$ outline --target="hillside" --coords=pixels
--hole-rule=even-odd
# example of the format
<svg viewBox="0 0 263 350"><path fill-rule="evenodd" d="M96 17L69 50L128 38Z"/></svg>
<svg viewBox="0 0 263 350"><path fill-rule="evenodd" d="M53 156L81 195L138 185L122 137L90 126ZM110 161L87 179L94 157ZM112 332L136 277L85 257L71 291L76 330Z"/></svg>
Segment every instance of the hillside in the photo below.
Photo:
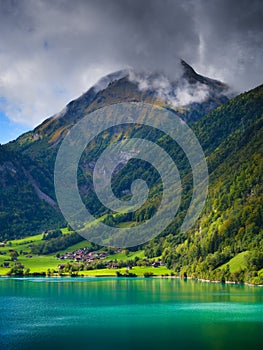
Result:
<svg viewBox="0 0 263 350"><path fill-rule="evenodd" d="M2 186L0 197L2 207L0 221L0 239L20 237L40 232L43 228L48 229L65 225L65 221L57 209L54 187L54 166L57 152L63 139L72 126L86 114L95 110L117 102L145 102L158 104L171 108L158 94L152 87L141 89L138 82L129 78L125 72L118 72L105 78L77 99L69 103L63 111L46 120L32 131L22 135L16 140L0 148L0 152L5 155L0 165L5 169L7 163L12 165L20 175L13 178L8 194ZM191 123L201 118L209 111L214 109L223 102L227 101L227 86L219 82L209 79L198 74L183 61L184 75L179 82L171 82L171 86L176 87L186 84L194 89L203 86L209 93L206 99L199 103L195 102L183 107L172 109L184 119ZM105 210L97 200L93 190L91 177L93 169L91 165L106 146L112 142L132 134L152 137L150 130L128 128L122 131L114 129L107 134L97 138L96 146L91 145L82 158L80 165L79 185L84 202L92 212L104 214ZM120 194L127 189L127 185L123 179L116 190ZM6 171L2 171L0 175L3 183L7 182L9 175ZM147 174L146 178L152 178L152 187L157 177ZM25 204L22 192L26 187L27 199ZM162 78L158 76L146 78L151 81ZM141 174L146 171L144 163L141 169ZM181 168L184 169L187 160L183 161ZM161 146L168 142L165 138L161 143ZM130 173L132 170L127 167L126 171ZM13 163L13 158L20 160ZM167 144L168 149L173 147ZM133 173L134 179L137 173ZM115 179L117 185L119 180ZM122 177L122 172L118 175Z"/></svg>
<svg viewBox="0 0 263 350"><path fill-rule="evenodd" d="M30 169L33 163L28 157L24 156L19 152L10 150L7 144L0 147L0 179L1 183L0 190L0 233L1 240L33 234L36 232L41 232L46 229L46 226L52 227L63 224L64 221L59 213L58 208L54 200L43 192L49 184L45 184L45 178L41 172L39 172L39 178L32 174L26 169ZM41 178L41 190L36 179Z"/></svg>
<svg viewBox="0 0 263 350"><path fill-rule="evenodd" d="M249 93L239 96L224 106L219 108L200 122L209 126L209 120L214 122L219 138L223 138L226 130L218 125L216 117L217 113L222 117L228 117L228 126L233 126L236 130L229 135L208 157L210 176L209 194L204 212L196 223L195 227L188 232L186 239L179 244L176 238L172 236L166 237L161 245L153 242L147 247L151 251L161 250L169 267L175 268L178 272L207 279L231 279L262 282L262 277L258 277L258 271L263 268L263 185L262 181L263 167L263 120L262 107L263 87L261 86ZM246 260L238 260L240 268L235 268L235 277L231 277L226 264L242 252L248 252ZM208 151L212 144L217 145L219 140L212 138L213 142L206 141L209 146ZM200 132L200 124L195 125ZM252 110L252 105L256 107Z"/></svg>

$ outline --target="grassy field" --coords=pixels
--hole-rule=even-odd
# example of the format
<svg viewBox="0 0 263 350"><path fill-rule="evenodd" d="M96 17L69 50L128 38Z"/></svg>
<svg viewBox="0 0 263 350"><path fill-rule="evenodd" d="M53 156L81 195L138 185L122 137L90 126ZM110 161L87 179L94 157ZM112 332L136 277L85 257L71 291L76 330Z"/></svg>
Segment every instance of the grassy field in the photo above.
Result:
<svg viewBox="0 0 263 350"><path fill-rule="evenodd" d="M85 240L73 245L68 248L49 255L37 255L31 254L30 244L40 244L44 235L41 234L32 236L17 240L13 240L6 243L5 247L0 247L0 275L6 275L11 267L15 265L15 262L11 260L10 250L16 250L19 254L17 261L26 267L30 269L30 273L36 273L47 272L48 269L53 270L57 270L58 266L61 262L56 256L58 253L63 254L68 251L75 251L80 248L89 247L90 243ZM156 268L150 266L144 267L139 267L135 266L129 271L139 276L143 276L147 272L152 273L159 276L172 273L170 270L163 266ZM125 251L108 256L105 260L109 260L126 261L134 259L137 257L141 259L145 258L144 251L130 252L126 255ZM121 268L119 269L110 269L88 270L78 272L86 276L116 276L117 270L123 274L126 272L126 268ZM67 228L61 229L63 234L68 234L70 233ZM3 267L3 262L8 262L10 267L6 268ZM30 257L27 257L19 252L27 252Z"/></svg>
<svg viewBox="0 0 263 350"><path fill-rule="evenodd" d="M48 256L39 255L41 256L33 256L32 258L20 257L19 258L19 262L21 262L26 268L30 268L30 272L32 273L37 272L45 272L49 269L57 269L58 265L61 262L55 256L51 256L47 255Z"/></svg>
<svg viewBox="0 0 263 350"><path fill-rule="evenodd" d="M60 229L63 234L69 234L73 232L71 231L67 228L62 228Z"/></svg>
<svg viewBox="0 0 263 350"><path fill-rule="evenodd" d="M10 268L6 268L2 267L4 262L9 262L10 267L14 266L15 262L11 261L10 250L14 250L19 253L18 262L22 264L26 268L30 268L30 273L41 272L45 272L49 269L57 269L58 265L60 264L60 260L56 258L57 252L53 254L47 255L35 255L31 254L31 250L29 245L33 243L35 245L42 243L43 234L39 234L21 239L8 241L4 247L0 247L0 253L6 253L0 255L0 275L6 275ZM86 241L84 241L70 247L67 251L73 251L88 245L90 244ZM61 229L63 234L68 234L71 232L66 228ZM21 251L26 252L31 256L30 258L25 255L20 254ZM59 251L60 254L64 253L64 251Z"/></svg>
<svg viewBox="0 0 263 350"><path fill-rule="evenodd" d="M28 245L32 243L36 244L40 243L43 237L42 233L37 235L28 237L21 239L8 241L6 245L4 247L0 247L0 252L7 252L11 249L17 250L19 252L20 250L24 250L29 251Z"/></svg>
<svg viewBox="0 0 263 350"><path fill-rule="evenodd" d="M228 262L225 264L219 267L219 269L223 269L222 268L226 269L226 266L229 265L230 271L231 273L239 271L241 269L245 268L245 263L244 258L248 252L249 251L244 251L246 252L242 252L237 255Z"/></svg>
<svg viewBox="0 0 263 350"><path fill-rule="evenodd" d="M118 224L117 227L122 228L129 228L136 223L133 222L122 222Z"/></svg>
<svg viewBox="0 0 263 350"><path fill-rule="evenodd" d="M57 269L58 265L61 262L54 256L34 256L31 258L27 258L24 256L19 256L17 260L27 268L30 268L30 273L39 272L45 272L49 269ZM4 261L8 261L10 266L10 267L14 265L14 262L10 261L10 259L9 255L0 255L0 265L2 265ZM9 270L9 268L0 267L0 275L6 275Z"/></svg>
<svg viewBox="0 0 263 350"><path fill-rule="evenodd" d="M171 270L170 270L164 266L156 267L158 268L148 267L143 267L135 266L130 270L128 271L135 274L138 276L144 276L144 273L152 273L157 276L166 275L166 274L170 275L171 274ZM116 277L116 273L117 271L122 273L123 275L126 271L126 268L122 268L120 269L103 269L95 270L81 271L80 274L84 274L86 276L112 276Z"/></svg>

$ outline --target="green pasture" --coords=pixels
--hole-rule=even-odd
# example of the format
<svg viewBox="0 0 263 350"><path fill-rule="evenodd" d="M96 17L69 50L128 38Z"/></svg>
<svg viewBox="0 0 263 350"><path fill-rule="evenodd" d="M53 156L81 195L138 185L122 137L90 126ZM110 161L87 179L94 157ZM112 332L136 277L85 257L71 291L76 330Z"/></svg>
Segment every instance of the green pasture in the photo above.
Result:
<svg viewBox="0 0 263 350"><path fill-rule="evenodd" d="M249 251L245 251L238 254L226 263L225 264L220 266L219 269L226 269L227 265L229 265L229 268L231 273L239 271L240 269L244 269L245 267L245 262L244 258L248 252Z"/></svg>

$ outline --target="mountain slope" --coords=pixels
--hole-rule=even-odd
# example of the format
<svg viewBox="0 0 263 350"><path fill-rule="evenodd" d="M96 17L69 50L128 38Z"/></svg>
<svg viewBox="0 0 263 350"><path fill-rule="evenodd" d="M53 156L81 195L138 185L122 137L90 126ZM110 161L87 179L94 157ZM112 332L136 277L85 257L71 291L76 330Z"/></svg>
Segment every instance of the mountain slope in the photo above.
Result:
<svg viewBox="0 0 263 350"><path fill-rule="evenodd" d="M122 71L103 78L100 82L76 100L70 102L63 111L48 119L32 131L24 134L15 141L4 146L0 152L4 153L7 161L13 164L14 157L20 161L16 165L21 175L13 179L13 189L7 197L2 186L2 222L0 219L0 239L7 236L14 237L37 232L46 224L49 229L56 221L58 226L64 220L57 210L54 201L56 201L53 183L53 172L56 155L60 144L64 137L73 125L87 113L108 105L115 103L129 101L156 103L171 108L160 97L157 90L152 87L142 90L138 81L132 80L126 71ZM227 86L223 84L198 75L184 61L184 75L180 81L169 83L175 86L194 86L202 83L209 91L208 97L199 103L195 103L179 108L172 107L181 117L192 121L202 117L209 110L227 100L225 93ZM94 205L94 194L89 192L90 186L81 185L82 181L90 183L92 169L86 167L87 159L81 165L82 172L80 183L85 199L86 204L91 203L95 211L100 209L99 204ZM24 201L18 189L25 187L30 198L27 202L29 212L26 216L22 208L24 208ZM34 219L29 215L31 207L38 212L33 216L42 223L32 224ZM96 149L89 149L89 162L93 162ZM126 137L134 132L130 128L121 134L117 131L119 139L126 133ZM113 132L106 138L109 143L113 141ZM5 182L6 172L1 171L2 182ZM158 75L154 75L154 80L163 78ZM144 79L153 79L152 77L144 77ZM47 214L46 209L53 214ZM53 219L49 220L50 215ZM16 214L14 219L14 211Z"/></svg>
<svg viewBox="0 0 263 350"><path fill-rule="evenodd" d="M263 112L262 108L263 94L263 87L261 86L249 93L239 96L228 104L207 116L203 122L209 124L209 120L217 121L216 114L229 117L229 125L232 125L234 114L237 129L228 136L208 157L210 176L209 194L204 211L192 230L188 232L184 240L178 244L176 237L166 237L161 245L153 241L148 246L149 251L163 251L163 256L169 267L172 267L183 274L206 279L222 280L247 281L254 283L263 283L263 276L258 276L259 272L263 267L263 186ZM235 256L239 256L241 252L248 252L240 263L240 268L231 273L226 266L222 269L221 265L225 264ZM223 132L221 128L215 146L220 140ZM252 104L256 106L257 114L253 113L251 108ZM247 124L237 122L245 118ZM242 109L243 104L247 106L246 110ZM208 139L209 148L212 140ZM199 124L197 130L202 130ZM232 110L228 109L232 104Z"/></svg>
<svg viewBox="0 0 263 350"><path fill-rule="evenodd" d="M30 168L31 160L23 156L18 152L10 151L6 145L0 147L0 179L1 183L0 188L0 235L1 239L9 239L13 237L24 236L43 231L47 226L51 227L61 225L64 221L59 213L56 203L40 189L38 183L26 169ZM42 182L40 187L45 189L45 182Z"/></svg>
<svg viewBox="0 0 263 350"><path fill-rule="evenodd" d="M5 146L2 152L6 157L1 164L16 159L15 165L19 170L19 176L13 178L9 196L5 195L4 186L1 193L2 209L0 222L1 232L1 239L8 237L16 237L37 232L41 230L60 226L64 221L54 204L55 198L53 183L53 171L56 154L61 141L68 131L76 121L82 118L84 114L109 104L124 101L139 101L154 102L172 108L159 99L154 90L140 90L137 83L130 81L126 76L110 81L104 90L93 88L78 99L68 104L66 109L60 114L48 119L33 131L23 135L15 141ZM192 126L201 143L208 158L210 171L214 172L233 151L231 147L219 147L222 143L230 141L233 133L251 128L262 115L262 86L226 103L206 115L207 110L212 106L206 101L199 104L198 121L194 122L197 118L192 118ZM183 218L189 202L191 193L191 179L189 166L185 158L175 144L161 135L152 135L150 130L135 130L129 128L123 131L113 130L99 139L100 144L104 147L118 138L127 137L134 135L144 136L156 141L170 153L174 159L178 161L184 187L183 199L179 214L172 225L163 234L174 234L174 239L170 246L181 244L186 237L178 235L178 228ZM150 185L150 200L132 216L123 216L118 218L117 225L129 221L137 221L146 220L157 207L161 192L161 186L155 173L142 162L139 167L137 162L130 161L117 175L113 183L114 191L121 196L125 193L131 181L139 175L146 179ZM100 204L95 197L91 182L92 166L86 166L96 160L96 147L92 144L82 158L80 169L79 184L85 203L93 212L102 214L106 211ZM189 80L193 80L192 84L199 84L201 79L206 84L210 84L212 90L218 88L213 100L218 106L221 97L224 102L228 99L219 92L225 89L223 84L198 75L188 67L185 73ZM196 113L195 105L173 110L187 120L191 112ZM24 186L28 195L26 202L27 209L24 213L25 204L23 196L19 191ZM154 250L162 251L164 246L153 241ZM8 173L2 171L1 175L3 184ZM109 215L109 221L116 220Z"/></svg>

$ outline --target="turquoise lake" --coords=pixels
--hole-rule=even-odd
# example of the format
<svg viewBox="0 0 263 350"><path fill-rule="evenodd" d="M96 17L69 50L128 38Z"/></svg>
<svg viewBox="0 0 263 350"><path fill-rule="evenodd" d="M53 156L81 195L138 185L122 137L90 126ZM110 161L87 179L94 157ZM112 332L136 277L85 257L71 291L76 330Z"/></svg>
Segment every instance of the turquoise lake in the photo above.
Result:
<svg viewBox="0 0 263 350"><path fill-rule="evenodd" d="M191 280L133 278L135 279L108 278L0 278L0 349L24 350L59 349L180 349L226 350L232 349L263 349L263 287L205 283Z"/></svg>

